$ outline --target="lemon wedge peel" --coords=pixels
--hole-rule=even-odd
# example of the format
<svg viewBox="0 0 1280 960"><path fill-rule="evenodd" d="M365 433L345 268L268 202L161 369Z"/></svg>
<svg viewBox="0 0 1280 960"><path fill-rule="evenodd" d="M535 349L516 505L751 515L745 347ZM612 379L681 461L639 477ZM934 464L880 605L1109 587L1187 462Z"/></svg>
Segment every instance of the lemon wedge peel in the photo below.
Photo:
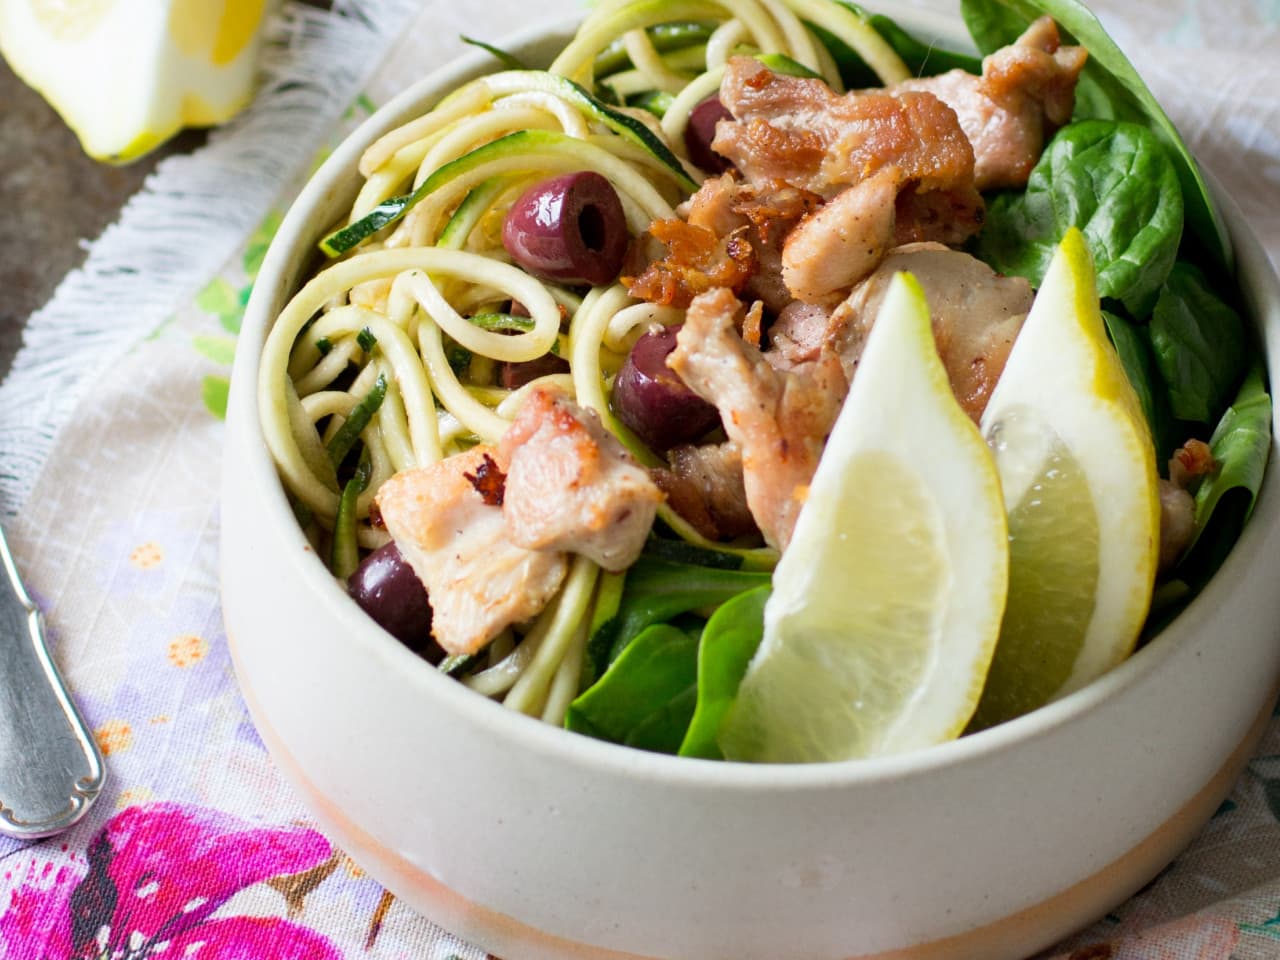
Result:
<svg viewBox="0 0 1280 960"><path fill-rule="evenodd" d="M209 126L226 121L243 109L252 97L265 3L261 0L167 0L159 14L150 0L76 0L73 11L64 0L28 0L0 4L0 50L17 75L44 97L75 133L89 157L120 164L145 154L187 126ZM193 20L217 29L201 30L197 45L187 22Z"/></svg>
<svg viewBox="0 0 1280 960"><path fill-rule="evenodd" d="M1063 237L982 419L982 431L994 448L1014 540L1025 534L1037 541L1021 551L1015 543L1008 613L1002 633L1018 640L1001 640L974 727L987 727L1079 689L1131 654L1149 610L1156 569L1160 509L1152 439L1137 397L1108 338L1100 311L1092 260L1080 231L1073 229ZM1038 606L1037 598L1017 595L1020 586L1030 582L1081 595L1087 611L1075 619L1033 623L1021 614ZM1012 689L1019 680L1054 670L1065 679L1054 689L1031 693ZM1086 558L1080 540L1096 536L1096 550ZM1046 511L1037 528L1028 524L1034 510ZM1084 496L1071 497L1073 471ZM1054 536L1040 535L1052 527Z"/></svg>
<svg viewBox="0 0 1280 960"><path fill-rule="evenodd" d="M942 742L960 735L977 705L998 635L1007 587L1008 543L1002 495L993 460L976 427L956 402L935 346L923 290L908 274L893 279L802 509L791 541L775 571L773 593L766 607L764 636L719 734L720 746L728 759L785 762L840 760L902 752Z"/></svg>

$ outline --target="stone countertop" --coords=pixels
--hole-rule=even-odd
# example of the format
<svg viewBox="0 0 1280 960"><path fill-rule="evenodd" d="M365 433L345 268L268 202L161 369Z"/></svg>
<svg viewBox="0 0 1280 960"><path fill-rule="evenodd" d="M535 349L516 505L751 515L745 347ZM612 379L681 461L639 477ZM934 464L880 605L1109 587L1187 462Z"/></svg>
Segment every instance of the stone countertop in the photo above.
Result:
<svg viewBox="0 0 1280 960"><path fill-rule="evenodd" d="M130 165L116 167L94 161L83 153L76 138L53 109L0 59L0 220L0 348L0 381L6 375L21 341L21 331L28 317L48 300L66 273L83 263L86 245L114 221L128 198L137 191L158 162L171 154L189 152L205 142L204 131L185 131L167 144ZM303 0L313 6L328 7L330 0Z"/></svg>

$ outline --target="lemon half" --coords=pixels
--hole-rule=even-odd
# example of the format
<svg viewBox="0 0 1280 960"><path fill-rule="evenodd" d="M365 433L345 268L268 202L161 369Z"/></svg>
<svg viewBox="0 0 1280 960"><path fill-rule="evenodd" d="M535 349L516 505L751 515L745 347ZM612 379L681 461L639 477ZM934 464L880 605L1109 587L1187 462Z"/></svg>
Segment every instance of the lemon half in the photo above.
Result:
<svg viewBox="0 0 1280 960"><path fill-rule="evenodd" d="M1083 686L1130 655L1148 613L1156 570L1160 512L1153 444L1140 404L1108 339L1099 307L1092 260L1081 234L1073 228L1061 242L982 419L982 430L993 448L1003 487L1011 544L1010 589L1000 641L974 725L978 729L1012 718Z"/></svg>
<svg viewBox="0 0 1280 960"><path fill-rule="evenodd" d="M726 757L736 760L790 762L839 760L912 750L953 738L962 731L975 709L995 646L1005 601L1008 559L1006 523L998 478L987 446L954 397L934 344L927 304L917 281L900 273L893 280L871 332L854 381L826 447L788 547L774 573L773 592L765 610L764 637L717 738Z"/></svg>
<svg viewBox="0 0 1280 960"><path fill-rule="evenodd" d="M0 50L17 75L42 94L77 134L85 151L95 158L118 162L131 160L158 145L185 126L208 126L229 119L247 103L252 94L257 46L267 0L0 0Z"/></svg>

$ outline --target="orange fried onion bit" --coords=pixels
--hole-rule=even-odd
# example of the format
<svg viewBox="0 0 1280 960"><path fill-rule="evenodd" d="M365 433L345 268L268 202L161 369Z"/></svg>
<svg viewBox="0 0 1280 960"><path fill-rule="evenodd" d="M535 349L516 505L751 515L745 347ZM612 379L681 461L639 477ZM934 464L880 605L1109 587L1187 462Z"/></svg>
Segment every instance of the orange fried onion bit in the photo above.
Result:
<svg viewBox="0 0 1280 960"><path fill-rule="evenodd" d="M657 304L687 308L696 295L717 288L727 288L736 292L743 288L754 272L756 256L743 230L735 230L723 238L711 230L676 219L654 220L646 234L664 248L661 255L649 258L647 265L637 273L625 269L622 280L631 296Z"/></svg>

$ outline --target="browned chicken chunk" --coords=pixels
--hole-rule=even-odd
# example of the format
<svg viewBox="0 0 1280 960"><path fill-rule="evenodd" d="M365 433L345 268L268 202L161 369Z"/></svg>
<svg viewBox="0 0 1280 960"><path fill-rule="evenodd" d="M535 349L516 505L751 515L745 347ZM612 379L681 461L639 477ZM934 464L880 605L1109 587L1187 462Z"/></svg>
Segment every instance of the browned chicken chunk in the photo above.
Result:
<svg viewBox="0 0 1280 960"><path fill-rule="evenodd" d="M713 540L728 540L759 532L748 505L745 492L741 452L736 443L728 442L698 446L684 445L673 448L668 454L670 469L653 470L653 479L667 495L671 507L707 538Z"/></svg>
<svg viewBox="0 0 1280 960"><path fill-rule="evenodd" d="M975 422L979 421L1033 300L1033 292L1028 282L1021 278L1001 276L976 258L933 242L898 247L868 276L832 314L827 343L839 354L847 376L852 377L893 275L901 271L910 272L920 283L929 306L935 341L957 400Z"/></svg>
<svg viewBox="0 0 1280 960"><path fill-rule="evenodd" d="M675 350L668 356L667 363L690 388L719 409L726 433L741 451L746 502L767 543L780 549L786 547L823 448L847 388L838 358L829 352L789 373L776 370L738 334L744 311L743 305L725 288L697 296L690 307Z"/></svg>
<svg viewBox="0 0 1280 960"><path fill-rule="evenodd" d="M1088 55L1082 46L1061 46L1057 25L1047 16L1037 19L1016 42L985 57L981 78L958 69L933 77L904 81L890 90L932 93L954 110L974 150L976 186L981 190L1023 187L1041 154L1047 136L1070 120L1077 81Z"/></svg>
<svg viewBox="0 0 1280 960"><path fill-rule="evenodd" d="M984 207L973 181L973 150L952 109L927 92L867 92L838 95L819 80L776 75L752 59L734 58L727 69L720 96L736 119L719 123L714 147L734 161L749 184L778 183L822 197L824 205L784 224L779 266L787 297L810 303L833 303L844 297L854 282L867 275L890 247L905 241L937 240L958 245L978 230ZM786 305L783 297L764 300L776 312ZM767 271L770 262L759 253L758 266Z"/></svg>
<svg viewBox="0 0 1280 960"><path fill-rule="evenodd" d="M557 391L542 389L533 392L500 442L500 460L508 465L503 509L511 542L530 549L567 551L583 554L612 572L627 568L637 559L650 530L663 494L614 436L605 429L594 412L582 409Z"/></svg>
<svg viewBox="0 0 1280 960"><path fill-rule="evenodd" d="M734 57L728 62L719 98L736 119L719 123L713 148L733 162L749 182L779 181L817 193L828 200L844 189L888 167L897 168L902 183L915 182L925 191L972 184L973 151L952 110L929 93L873 91L837 94L821 80L777 75L752 58Z"/></svg>
<svg viewBox="0 0 1280 960"><path fill-rule="evenodd" d="M568 567L563 552L531 550L512 544L502 510L476 486L497 453L492 447L482 446L422 468L400 472L385 483L377 493L377 507L400 552L426 587L432 608L432 635L448 654L475 653L509 625L527 620L539 613L556 593Z"/></svg>

